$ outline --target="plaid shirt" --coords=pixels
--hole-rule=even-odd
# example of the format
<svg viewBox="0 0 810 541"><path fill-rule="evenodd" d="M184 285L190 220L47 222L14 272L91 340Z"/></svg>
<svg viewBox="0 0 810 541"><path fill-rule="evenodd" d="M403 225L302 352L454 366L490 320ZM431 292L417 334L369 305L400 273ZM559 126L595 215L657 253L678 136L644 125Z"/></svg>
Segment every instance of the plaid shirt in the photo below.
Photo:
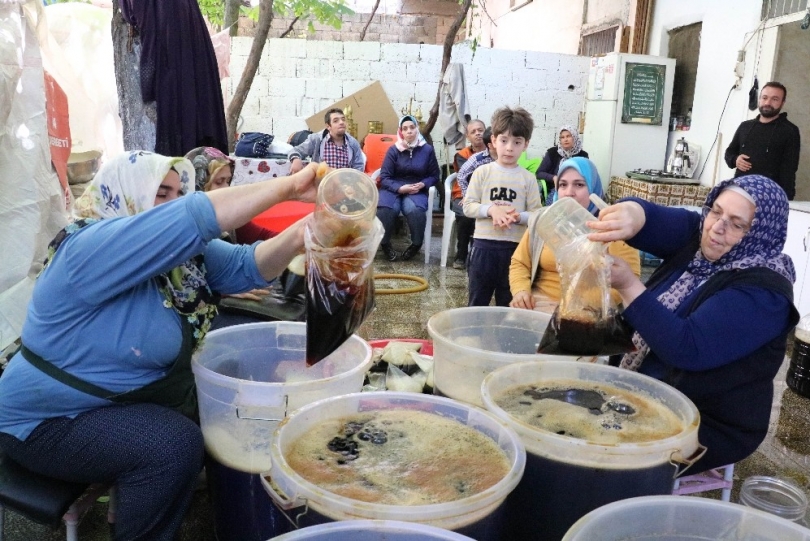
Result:
<svg viewBox="0 0 810 541"><path fill-rule="evenodd" d="M327 135L327 137L323 149L321 160L325 162L331 167L336 169L343 168L349 168L350 164L348 152L348 146L344 139L344 144L339 146L335 144L331 136Z"/></svg>

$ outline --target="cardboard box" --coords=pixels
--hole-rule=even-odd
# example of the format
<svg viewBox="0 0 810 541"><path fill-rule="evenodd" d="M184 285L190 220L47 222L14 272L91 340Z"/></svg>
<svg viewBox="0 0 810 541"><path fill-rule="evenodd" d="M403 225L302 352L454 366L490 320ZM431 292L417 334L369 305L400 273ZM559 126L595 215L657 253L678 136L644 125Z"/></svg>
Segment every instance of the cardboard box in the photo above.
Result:
<svg viewBox="0 0 810 541"><path fill-rule="evenodd" d="M376 81L370 85L338 101L307 119L306 121L308 128L314 132L325 129L324 115L330 108L340 108L344 110L348 106L352 106L352 119L357 125L357 133L353 134L361 143L368 132L368 121L381 121L383 125L383 133L390 134L395 134L397 130L398 116L379 81Z"/></svg>

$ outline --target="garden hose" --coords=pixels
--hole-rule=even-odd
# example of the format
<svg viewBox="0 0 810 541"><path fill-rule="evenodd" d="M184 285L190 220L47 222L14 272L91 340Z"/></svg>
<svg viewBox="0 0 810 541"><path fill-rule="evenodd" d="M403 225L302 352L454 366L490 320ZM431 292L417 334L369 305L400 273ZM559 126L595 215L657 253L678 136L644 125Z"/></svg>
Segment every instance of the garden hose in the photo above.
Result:
<svg viewBox="0 0 810 541"><path fill-rule="evenodd" d="M374 280L393 279L415 282L419 284L412 287L405 288L385 289L377 289L375 286L375 295L401 294L406 294L420 292L426 290L428 287L428 283L426 279L416 276L404 274L374 274Z"/></svg>

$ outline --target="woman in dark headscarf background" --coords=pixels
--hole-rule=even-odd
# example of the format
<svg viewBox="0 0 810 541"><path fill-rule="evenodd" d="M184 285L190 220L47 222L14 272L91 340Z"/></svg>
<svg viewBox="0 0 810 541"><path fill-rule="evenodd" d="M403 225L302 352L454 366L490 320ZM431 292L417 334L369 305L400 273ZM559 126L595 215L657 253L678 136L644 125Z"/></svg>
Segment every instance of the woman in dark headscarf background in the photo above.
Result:
<svg viewBox="0 0 810 541"><path fill-rule="evenodd" d="M419 129L419 124L413 116L407 115L400 118L397 142L387 150L381 170L379 199L377 215L386 230L380 247L389 261L412 259L419 251L424 239L429 188L439 182L440 172L436 156L433 147L427 144ZM400 212L406 217L412 242L400 256L392 247L391 240L395 221Z"/></svg>
<svg viewBox="0 0 810 541"><path fill-rule="evenodd" d="M636 331L633 340L638 350L621 358L621 366L652 376L678 389L693 401L700 413L699 441L709 449L692 469L699 472L736 462L752 454L763 440L768 429L773 393L773 380L784 359L787 336L799 319L793 303L794 264L783 252L787 232L788 202L785 192L774 181L754 174L722 182L709 193L701 215L690 210L665 207L632 197L600 211L599 221L588 224L598 231L588 237L596 241L626 240L630 245L665 260L644 286L621 259L613 258L611 285L618 291L625 306L624 317Z"/></svg>
<svg viewBox="0 0 810 541"><path fill-rule="evenodd" d="M140 85L141 97L144 104L155 103L156 109L154 151L167 156L182 156L191 148L207 145L228 153L228 144L223 100L216 57L208 30L196 0L120 0L119 5L124 22L133 27L129 36L124 38L130 50L133 37L140 42ZM119 88L119 98L123 101L124 90ZM125 117L125 136L128 131ZM118 62L127 62L119 57ZM139 119L128 119L135 123Z"/></svg>
<svg viewBox="0 0 810 541"><path fill-rule="evenodd" d="M563 125L558 132L558 145L549 148L546 152L536 173L536 177L538 181L545 182L546 188L546 193L551 193L555 188L559 166L562 161L575 157L589 158L588 153L582 149L582 143L578 131L572 125Z"/></svg>

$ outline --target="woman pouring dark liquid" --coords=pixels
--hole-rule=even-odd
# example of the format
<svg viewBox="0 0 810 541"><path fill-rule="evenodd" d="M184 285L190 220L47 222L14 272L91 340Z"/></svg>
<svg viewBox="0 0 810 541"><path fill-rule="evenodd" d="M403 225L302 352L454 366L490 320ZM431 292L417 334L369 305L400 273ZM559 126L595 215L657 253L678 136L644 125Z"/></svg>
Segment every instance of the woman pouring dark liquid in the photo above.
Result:
<svg viewBox="0 0 810 541"><path fill-rule="evenodd" d="M118 496L115 540L175 540L203 462L203 440L196 418L196 398L189 364L192 351L200 344L216 311L216 293L239 293L268 285L303 248L304 219L272 239L252 245L235 245L218 240L222 231L236 229L267 208L286 199L313 201L317 189L314 165L292 176L260 183L193 194L195 171L188 160L135 151L116 156L103 166L76 205L77 220L62 230L51 244L45 267L36 281L22 333L23 348L11 360L0 381L0 446L11 458L34 472L71 482L115 484Z"/></svg>
<svg viewBox="0 0 810 541"><path fill-rule="evenodd" d="M624 200L601 211L598 222L588 223L596 232L588 236L593 241L625 240L632 246L660 257L665 261L644 285L623 260L613 258L611 284L619 293L625 306L624 317L634 328L637 351L623 356L620 363L623 368L637 370L672 385L693 400L700 413L699 441L709 449L691 470L697 472L736 462L752 454L767 434L773 394L773 380L783 361L787 336L799 319L793 304L794 267L790 257L783 253L787 229L788 201L784 191L773 181L762 176L750 175L722 182L709 193L701 214L684 209L663 207L638 199Z"/></svg>

